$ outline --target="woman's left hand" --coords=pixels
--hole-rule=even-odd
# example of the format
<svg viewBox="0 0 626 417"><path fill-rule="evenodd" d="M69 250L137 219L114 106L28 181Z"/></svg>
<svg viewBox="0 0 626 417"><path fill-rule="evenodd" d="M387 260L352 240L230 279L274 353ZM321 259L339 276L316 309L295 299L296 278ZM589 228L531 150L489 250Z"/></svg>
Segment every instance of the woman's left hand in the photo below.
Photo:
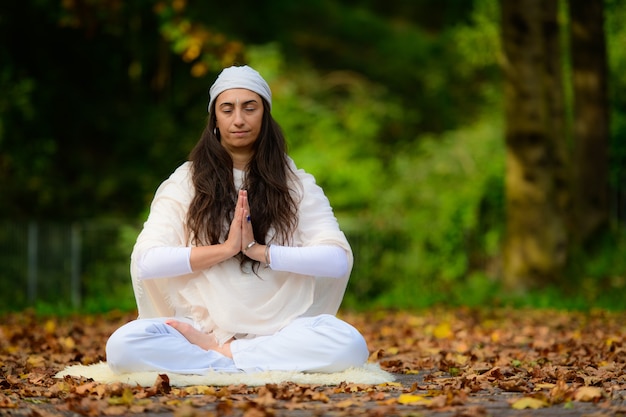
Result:
<svg viewBox="0 0 626 417"><path fill-rule="evenodd" d="M256 244L249 246L252 242L256 242L252 225L253 218L250 213L250 208L247 196L247 190L243 190L239 192L242 193L244 214L241 228L241 237L242 235L241 243L242 247L241 248L242 252L248 257L257 261L264 262L265 255L264 252L265 245Z"/></svg>
<svg viewBox="0 0 626 417"><path fill-rule="evenodd" d="M244 209L241 234L242 238L241 240L242 248L243 252L251 242L255 241L253 228L252 227L252 221L250 212L250 208L247 196L247 190L240 190L241 195L243 202L243 209Z"/></svg>

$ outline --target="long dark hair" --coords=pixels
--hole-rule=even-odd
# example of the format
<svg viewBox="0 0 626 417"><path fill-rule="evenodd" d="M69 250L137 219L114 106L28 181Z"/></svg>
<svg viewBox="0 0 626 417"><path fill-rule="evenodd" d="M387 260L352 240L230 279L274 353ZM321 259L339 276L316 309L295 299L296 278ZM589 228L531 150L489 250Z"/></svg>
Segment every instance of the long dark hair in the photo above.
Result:
<svg viewBox="0 0 626 417"><path fill-rule="evenodd" d="M289 185L289 180L296 178L288 163L286 142L281 128L271 115L266 101L262 98L264 109L261 131L253 147L254 153L247 167L242 187L247 190L255 239L260 244L268 244L270 239L277 244L289 244L291 236L297 225L297 204L296 195ZM216 129L215 109L212 107L207 124L198 142L191 152L189 158L192 163L192 178L195 189L195 195L190 205L187 216L187 226L190 233L191 243L195 245L209 245L223 242L228 234L228 230L234 214L238 191L235 187L233 173L233 161L229 154L220 143L219 133Z"/></svg>

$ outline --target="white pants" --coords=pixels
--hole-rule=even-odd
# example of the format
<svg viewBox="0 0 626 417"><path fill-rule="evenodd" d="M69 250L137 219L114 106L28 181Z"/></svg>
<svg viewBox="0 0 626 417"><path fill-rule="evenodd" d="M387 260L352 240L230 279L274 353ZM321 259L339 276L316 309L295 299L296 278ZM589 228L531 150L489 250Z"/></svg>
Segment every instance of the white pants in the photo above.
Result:
<svg viewBox="0 0 626 417"><path fill-rule="evenodd" d="M348 368L362 366L369 356L367 345L363 337L354 327L332 315L323 314L318 316L298 318L275 334L248 339L236 339L231 344L232 359L212 350L208 351L190 343L184 336L172 327L164 323L167 318L141 319L130 322L115 331L108 340L106 348L107 361L113 372L166 371L184 374L202 374L212 370L220 372L257 372L269 370L336 373Z"/></svg>

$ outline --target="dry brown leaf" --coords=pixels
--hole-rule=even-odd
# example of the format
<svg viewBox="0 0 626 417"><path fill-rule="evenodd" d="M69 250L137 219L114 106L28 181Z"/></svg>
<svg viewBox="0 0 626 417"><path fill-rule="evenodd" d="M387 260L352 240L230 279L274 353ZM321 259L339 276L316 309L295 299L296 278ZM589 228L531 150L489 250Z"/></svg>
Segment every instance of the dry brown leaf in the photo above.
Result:
<svg viewBox="0 0 626 417"><path fill-rule="evenodd" d="M586 402L598 401L603 398L605 394L603 390L597 387L584 386L579 388L575 391L573 398L577 401Z"/></svg>

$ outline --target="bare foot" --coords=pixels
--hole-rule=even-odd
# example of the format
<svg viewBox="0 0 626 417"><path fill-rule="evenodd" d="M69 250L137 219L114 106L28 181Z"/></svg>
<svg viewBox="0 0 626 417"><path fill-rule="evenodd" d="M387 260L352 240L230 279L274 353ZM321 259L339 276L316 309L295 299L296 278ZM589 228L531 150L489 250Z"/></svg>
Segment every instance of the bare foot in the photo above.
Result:
<svg viewBox="0 0 626 417"><path fill-rule="evenodd" d="M189 342L198 346L205 350L212 350L217 352L232 359L232 354L230 348L230 340L220 347L214 335L201 332L189 324L175 320L167 320L165 323L169 325L181 333Z"/></svg>

